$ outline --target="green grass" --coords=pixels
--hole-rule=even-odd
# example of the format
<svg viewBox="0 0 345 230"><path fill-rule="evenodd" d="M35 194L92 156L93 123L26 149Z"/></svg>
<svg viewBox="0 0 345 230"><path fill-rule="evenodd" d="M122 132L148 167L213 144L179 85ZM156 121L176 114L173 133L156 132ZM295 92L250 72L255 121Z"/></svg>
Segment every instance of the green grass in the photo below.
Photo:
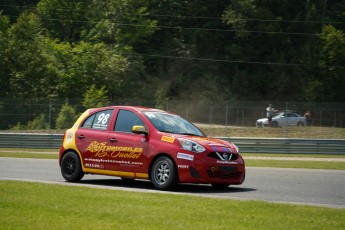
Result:
<svg viewBox="0 0 345 230"><path fill-rule="evenodd" d="M59 151L58 149L30 149L10 148L0 148L0 157L5 157L24 158L28 158L47 159L58 159L58 155Z"/></svg>
<svg viewBox="0 0 345 230"><path fill-rule="evenodd" d="M263 128L251 127L219 126L221 125L203 125L199 124L198 126L209 136L222 137L245 137L268 138L296 138L319 139L345 139L345 128L325 127L312 126L308 127L291 127L275 128L267 127Z"/></svg>
<svg viewBox="0 0 345 230"><path fill-rule="evenodd" d="M252 154L246 153L242 155L245 160L246 166L257 167L265 167L288 168L294 168L317 169L322 169L341 170L345 170L345 161L326 161L327 158L344 159L345 155L331 155L309 154L311 155L305 154L271 154L267 153L267 154L262 153L258 154ZM256 157L269 157L264 160L258 159L246 159L246 157ZM297 157L309 158L310 160L301 161L292 159L293 158L299 158ZM279 160L280 157L291 158L291 160ZM313 161L314 158L319 159L326 159L323 161ZM268 158L273 157L278 158L273 160L272 160Z"/></svg>
<svg viewBox="0 0 345 230"><path fill-rule="evenodd" d="M28 158L47 159L58 159L59 154L59 150L57 149L23 149L17 148L19 149L13 148L0 148L0 157L7 157L24 158Z"/></svg>
<svg viewBox="0 0 345 230"><path fill-rule="evenodd" d="M345 170L345 162L330 162L326 161L322 162L318 161L305 161L283 160L257 160L247 159L246 161L245 159L246 166L255 167L265 167L286 168L294 168L315 169L322 169L341 170Z"/></svg>
<svg viewBox="0 0 345 230"><path fill-rule="evenodd" d="M199 229L302 229L333 229L345 229L345 209L341 209L272 203L257 201L239 201L171 194L143 193L58 185L50 185L38 183L7 181L0 181L0 208L1 216L0 229Z"/></svg>
<svg viewBox="0 0 345 230"><path fill-rule="evenodd" d="M6 157L23 158L28 158L45 159L58 159L58 153L54 154L35 153L34 153L16 152L0 152L0 157Z"/></svg>

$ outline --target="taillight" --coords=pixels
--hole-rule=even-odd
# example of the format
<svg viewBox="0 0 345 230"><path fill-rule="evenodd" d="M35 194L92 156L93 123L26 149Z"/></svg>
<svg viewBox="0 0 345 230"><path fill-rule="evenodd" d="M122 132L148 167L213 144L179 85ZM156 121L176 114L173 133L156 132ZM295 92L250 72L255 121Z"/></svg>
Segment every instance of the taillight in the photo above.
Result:
<svg viewBox="0 0 345 230"><path fill-rule="evenodd" d="M66 130L63 135L62 141L64 142L66 135Z"/></svg>

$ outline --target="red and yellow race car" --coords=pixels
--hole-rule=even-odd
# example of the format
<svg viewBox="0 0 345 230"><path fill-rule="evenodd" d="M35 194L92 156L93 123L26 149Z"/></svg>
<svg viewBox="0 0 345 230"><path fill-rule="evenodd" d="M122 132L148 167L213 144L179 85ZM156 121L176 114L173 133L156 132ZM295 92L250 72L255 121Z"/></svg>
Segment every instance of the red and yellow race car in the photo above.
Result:
<svg viewBox="0 0 345 230"><path fill-rule="evenodd" d="M143 179L151 180L155 188L162 190L170 190L178 183L193 183L210 184L217 188L225 188L232 184L242 184L245 178L245 164L243 159L240 155L237 146L229 142L207 136L193 124L178 115L157 109L129 106L110 106L108 107L88 109L82 114L72 127L65 132L62 145L59 154L59 161L62 175L67 181L76 182L82 179L85 174L94 174L118 176L122 178Z"/></svg>

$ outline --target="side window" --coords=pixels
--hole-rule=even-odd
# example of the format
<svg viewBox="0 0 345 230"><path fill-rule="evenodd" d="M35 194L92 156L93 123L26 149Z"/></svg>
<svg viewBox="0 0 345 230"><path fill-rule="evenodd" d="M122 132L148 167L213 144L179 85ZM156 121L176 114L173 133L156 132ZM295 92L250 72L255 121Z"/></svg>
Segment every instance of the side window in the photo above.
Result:
<svg viewBox="0 0 345 230"><path fill-rule="evenodd" d="M134 113L130 111L124 110L120 110L118 114L114 130L118 132L130 132L131 134L133 126L138 125L145 126L145 125L141 119Z"/></svg>
<svg viewBox="0 0 345 230"><path fill-rule="evenodd" d="M107 110L98 112L97 113L92 115L85 120L82 126L82 127L86 128L90 128L100 130L107 130L113 110Z"/></svg>
<svg viewBox="0 0 345 230"><path fill-rule="evenodd" d="M91 128L92 126L93 121L95 117L95 114L91 116L86 119L81 127L86 128Z"/></svg>

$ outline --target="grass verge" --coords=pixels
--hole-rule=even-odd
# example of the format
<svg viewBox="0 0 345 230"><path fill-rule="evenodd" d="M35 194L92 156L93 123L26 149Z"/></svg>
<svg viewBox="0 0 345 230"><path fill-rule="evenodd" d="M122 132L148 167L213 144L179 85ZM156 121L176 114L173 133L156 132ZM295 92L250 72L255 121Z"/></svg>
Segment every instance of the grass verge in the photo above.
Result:
<svg viewBox="0 0 345 230"><path fill-rule="evenodd" d="M206 134L210 136L223 137L246 137L269 138L293 138L328 139L345 139L345 128L325 127L314 126L306 127L299 127L295 126L279 128L265 127L266 128L248 127L242 127L228 126L230 127L215 125L205 125L199 124L198 127L202 129Z"/></svg>
<svg viewBox="0 0 345 230"><path fill-rule="evenodd" d="M58 154L52 154L38 153L34 153L16 152L0 152L0 157L5 157L22 158L28 158L45 159L58 159Z"/></svg>
<svg viewBox="0 0 345 230"><path fill-rule="evenodd" d="M0 181L0 205L1 215L0 229L7 229L145 229L264 229L334 229L345 229L345 209L337 209L320 207L280 204L256 201L239 201L181 195L146 193L75 187L26 182Z"/></svg>
<svg viewBox="0 0 345 230"><path fill-rule="evenodd" d="M242 154L246 164L246 166L259 167L265 167L288 168L294 168L317 169L322 169L341 170L345 170L345 155L331 155L309 154L311 155L303 154ZM262 157L267 159L250 159L250 157ZM328 161L326 160L333 157L333 161ZM303 161L297 159L299 158L303 158ZM283 158L285 159L278 159ZM339 161L336 160L339 159Z"/></svg>
<svg viewBox="0 0 345 230"><path fill-rule="evenodd" d="M0 157L4 157L23 158L28 158L47 159L58 159L58 155L59 151L58 149L35 149L7 148L0 148Z"/></svg>
<svg viewBox="0 0 345 230"><path fill-rule="evenodd" d="M321 169L340 170L345 170L345 162L330 162L326 161L322 162L318 161L305 161L283 160L255 160L247 159L246 161L245 159L246 166L257 167L265 167L286 168L294 168L315 169Z"/></svg>

